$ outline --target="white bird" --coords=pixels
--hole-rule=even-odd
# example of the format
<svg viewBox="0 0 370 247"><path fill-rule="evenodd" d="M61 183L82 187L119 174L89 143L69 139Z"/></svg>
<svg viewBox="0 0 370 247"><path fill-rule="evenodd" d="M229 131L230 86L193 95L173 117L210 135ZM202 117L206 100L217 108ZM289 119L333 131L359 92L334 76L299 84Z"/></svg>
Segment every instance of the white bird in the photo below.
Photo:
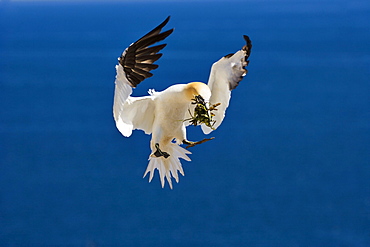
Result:
<svg viewBox="0 0 370 247"><path fill-rule="evenodd" d="M152 152L149 157L149 163L143 177L150 173L149 183L152 179L156 168L159 172L160 180L163 189L166 178L172 190L172 177L179 183L178 171L184 176L184 172L179 158L190 161L187 155L192 153L180 146L185 143L189 147L202 143L211 139L207 139L197 142L188 141L186 134L186 125L201 125L202 130L206 134L219 127L224 118L226 109L229 104L231 93L247 73L246 67L249 63L248 59L250 54L252 45L248 36L244 35L246 43L240 50L233 54L226 55L212 65L208 85L201 82L191 82L187 84L175 84L160 92L149 90L149 96L137 97L132 97L132 88L134 88L145 79L153 75L150 71L156 69L159 65L152 64L163 55L158 52L164 48L166 44L151 46L156 43L163 40L172 33L173 29L162 32L162 28L166 25L170 16L165 21L125 49L119 58L116 67L116 73L113 112L116 126L123 136L128 137L132 134L132 130L138 129L152 135L150 146Z"/></svg>

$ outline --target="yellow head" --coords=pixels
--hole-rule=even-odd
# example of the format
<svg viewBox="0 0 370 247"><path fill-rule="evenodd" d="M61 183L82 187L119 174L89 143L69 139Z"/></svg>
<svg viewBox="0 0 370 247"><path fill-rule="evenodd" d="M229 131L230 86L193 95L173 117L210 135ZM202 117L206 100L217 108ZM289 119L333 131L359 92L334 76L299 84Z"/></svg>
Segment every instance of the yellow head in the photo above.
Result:
<svg viewBox="0 0 370 247"><path fill-rule="evenodd" d="M206 102L208 102L211 96L211 92L209 88L205 83L199 82L191 82L186 85L184 91L187 99L190 101L196 97L194 96L201 95Z"/></svg>

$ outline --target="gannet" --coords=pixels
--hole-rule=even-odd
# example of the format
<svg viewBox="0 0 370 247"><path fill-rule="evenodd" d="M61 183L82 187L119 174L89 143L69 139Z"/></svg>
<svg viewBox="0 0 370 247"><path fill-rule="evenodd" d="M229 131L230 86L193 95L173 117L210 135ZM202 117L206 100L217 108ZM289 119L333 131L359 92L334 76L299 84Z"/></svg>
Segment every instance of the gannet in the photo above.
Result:
<svg viewBox="0 0 370 247"><path fill-rule="evenodd" d="M179 145L187 145L191 147L209 140L213 138L211 138L196 142L188 141L185 128L189 125L200 125L203 132L207 134L219 127L223 120L231 97L231 91L237 87L239 83L248 72L246 68L252 47L251 41L247 35L243 35L246 44L235 53L226 55L212 65L209 78L208 84L196 81L185 84L175 84L160 92L149 90L149 96L137 97L131 96L133 89L144 80L153 75L150 71L159 67L153 63L163 56L160 52L167 44L152 46L168 37L174 29L162 32L162 28L168 23L170 17L167 17L162 23L141 38L127 47L119 58L116 67L115 89L114 94L113 113L116 126L123 136L129 137L135 129L142 130L147 134L151 134L149 163L143 177L150 173L149 182L151 182L156 168L158 169L162 188L165 184L165 177L172 190L172 176L178 184L179 180L178 172L184 176L184 172L179 158L190 161L188 155L192 153Z"/></svg>

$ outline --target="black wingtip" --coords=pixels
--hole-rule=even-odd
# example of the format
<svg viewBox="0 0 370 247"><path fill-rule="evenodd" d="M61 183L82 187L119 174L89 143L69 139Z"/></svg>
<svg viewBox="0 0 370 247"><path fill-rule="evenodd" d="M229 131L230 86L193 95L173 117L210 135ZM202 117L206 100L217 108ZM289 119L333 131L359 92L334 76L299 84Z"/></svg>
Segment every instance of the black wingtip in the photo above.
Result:
<svg viewBox="0 0 370 247"><path fill-rule="evenodd" d="M168 16L164 21L155 28L152 30L156 30L161 29L169 22L170 18L170 16Z"/></svg>
<svg viewBox="0 0 370 247"><path fill-rule="evenodd" d="M164 25L161 27L164 27L169 21L171 16L170 15L159 25Z"/></svg>
<svg viewBox="0 0 370 247"><path fill-rule="evenodd" d="M248 35L243 35L244 40L248 43L251 43L251 41Z"/></svg>
<svg viewBox="0 0 370 247"><path fill-rule="evenodd" d="M168 37L173 31L175 29L172 29L162 32L162 28L167 24L170 19L169 15L164 21L148 33L132 44L123 52L119 60L119 62L122 66L126 75L126 77L133 88L134 88L145 79L151 77L153 74L148 71L158 68L158 65L152 64L156 61L163 55L158 52L166 46L166 44L156 45L158 46L151 46L156 43L161 41Z"/></svg>
<svg viewBox="0 0 370 247"><path fill-rule="evenodd" d="M249 57L251 52L252 47L252 43L251 40L248 35L243 35L244 40L246 41L246 45L243 48L243 50L247 51L246 62Z"/></svg>
<svg viewBox="0 0 370 247"><path fill-rule="evenodd" d="M138 43L142 41L143 39L147 38L160 34L160 31L161 33L163 27L169 22L170 18L170 16L168 16L165 20L156 27L142 37L135 42ZM172 33L173 29L172 30L166 37L170 34Z"/></svg>

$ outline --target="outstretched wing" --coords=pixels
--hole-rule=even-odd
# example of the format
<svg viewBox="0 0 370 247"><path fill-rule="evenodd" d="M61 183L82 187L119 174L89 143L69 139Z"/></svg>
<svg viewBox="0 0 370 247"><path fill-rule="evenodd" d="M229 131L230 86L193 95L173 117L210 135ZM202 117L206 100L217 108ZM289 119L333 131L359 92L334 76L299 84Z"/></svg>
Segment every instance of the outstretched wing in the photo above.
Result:
<svg viewBox="0 0 370 247"><path fill-rule="evenodd" d="M154 118L152 109L154 105L152 101L153 96L141 97L129 97L132 93L132 88L134 88L145 79L150 77L153 75L150 71L158 68L158 65L154 64L162 55L159 51L163 49L167 44L163 44L155 46L151 45L163 40L173 32L173 29L161 33L163 27L168 23L170 17L168 17L161 24L132 44L127 48L118 59L119 63L116 66L116 74L114 100L113 113L117 128L125 136L130 136L133 129L142 129L147 133L151 133L151 125Z"/></svg>
<svg viewBox="0 0 370 247"><path fill-rule="evenodd" d="M237 87L239 83L248 72L245 67L249 64L249 58L252 46L251 41L248 36L244 35L246 43L242 48L234 54L230 54L225 56L218 61L213 64L211 70L208 85L210 89L212 94L210 100L210 105L221 103L217 108L217 110L212 112L216 115L212 118L215 122L213 129L216 129L222 122L225 116L225 112L229 104L231 96L231 91ZM204 125L202 125L202 129L205 134L211 133L212 129Z"/></svg>
<svg viewBox="0 0 370 247"><path fill-rule="evenodd" d="M152 127L154 120L154 114L155 106L153 100L155 96L146 96L142 97L128 97L124 103L121 110L120 115L116 121L116 125L118 129L124 137L129 137L134 129L138 129L143 130L146 134L150 134L152 131Z"/></svg>

